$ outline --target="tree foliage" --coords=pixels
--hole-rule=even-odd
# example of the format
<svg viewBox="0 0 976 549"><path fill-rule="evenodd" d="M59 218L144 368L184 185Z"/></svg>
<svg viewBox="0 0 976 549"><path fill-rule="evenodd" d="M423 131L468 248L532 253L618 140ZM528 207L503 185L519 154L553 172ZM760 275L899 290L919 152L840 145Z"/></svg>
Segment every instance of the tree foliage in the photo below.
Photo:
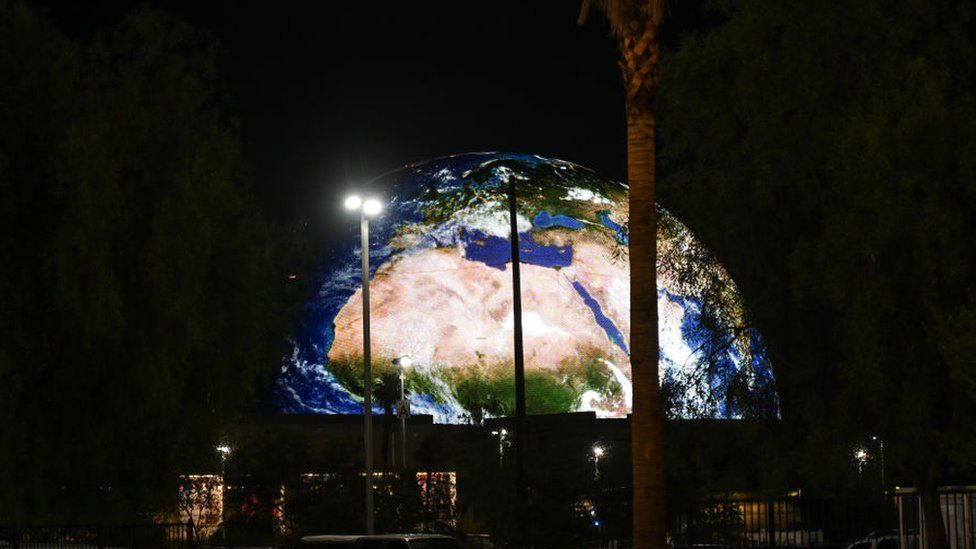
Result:
<svg viewBox="0 0 976 549"><path fill-rule="evenodd" d="M41 16L18 3L0 5L0 187L0 242L4 265L0 275L0 417L4 442L0 457L0 520L18 522L121 517L170 505L179 468L212 458L216 426L255 403L280 353L287 322L288 287L283 267L290 244L273 233L243 186L247 176L237 132L216 91L215 44L211 38L167 14L141 10L84 46L71 42Z"/></svg>
<svg viewBox="0 0 976 549"><path fill-rule="evenodd" d="M805 456L807 487L836 491L848 462L850 445L876 434L884 440L893 480L928 490L971 467L974 455L973 409L976 404L976 248L969 239L976 229L976 102L971 8L963 2L919 0L832 2L746 0L708 4L725 21L706 33L691 36L666 60L660 95L661 200L718 256L740 288L755 325L765 337L775 370L788 441Z"/></svg>

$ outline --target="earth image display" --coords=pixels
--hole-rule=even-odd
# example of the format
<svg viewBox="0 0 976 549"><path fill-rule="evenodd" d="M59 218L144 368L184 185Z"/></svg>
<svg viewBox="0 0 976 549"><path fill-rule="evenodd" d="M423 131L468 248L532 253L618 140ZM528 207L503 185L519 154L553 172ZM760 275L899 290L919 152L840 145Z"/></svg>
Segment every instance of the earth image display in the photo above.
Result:
<svg viewBox="0 0 976 549"><path fill-rule="evenodd" d="M441 158L408 166L373 181L369 190L383 201L385 211L370 220L370 317L374 384L395 369L394 358L409 355L412 365L404 371L413 413L432 414L436 422L463 423L514 413L513 306L508 189L515 182L522 295L526 401L528 414L594 411L598 417L624 417L630 410L628 215L627 185L604 179L577 164L530 155L482 153ZM659 375L668 418L741 418L761 410L777 413L772 370L759 334L745 323L742 302L728 275L677 219L659 207L657 286L659 322ZM336 235L336 248L326 255L313 283L316 292L308 301L276 381L273 405L282 413L361 414L363 397L362 304L358 214L351 214L348 234ZM383 412L374 398L374 414Z"/></svg>

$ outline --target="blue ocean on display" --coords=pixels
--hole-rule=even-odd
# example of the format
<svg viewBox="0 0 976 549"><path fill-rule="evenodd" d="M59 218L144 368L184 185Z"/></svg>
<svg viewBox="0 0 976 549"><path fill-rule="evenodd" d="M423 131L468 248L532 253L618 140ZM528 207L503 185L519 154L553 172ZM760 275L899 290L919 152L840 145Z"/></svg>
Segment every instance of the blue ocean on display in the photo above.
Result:
<svg viewBox="0 0 976 549"><path fill-rule="evenodd" d="M412 364L405 373L413 413L432 414L437 422L470 423L514 413L513 308L508 188L515 182L522 296L527 411L534 414L592 411L599 417L624 417L631 411L630 324L627 185L604 179L580 165L531 155L484 153L453 156L408 166L372 182L368 191L382 199L384 211L370 222L370 312L374 382L396 369L393 359L409 355ZM659 376L668 418L737 418L778 413L772 371L760 334L746 325L745 308L731 278L678 220L659 206L657 287L659 322ZM274 406L281 413L361 414L363 397L362 306L358 217L350 215L348 233L336 236L334 249L324 254L314 281L315 294L307 303L275 385ZM382 411L374 399L374 413Z"/></svg>

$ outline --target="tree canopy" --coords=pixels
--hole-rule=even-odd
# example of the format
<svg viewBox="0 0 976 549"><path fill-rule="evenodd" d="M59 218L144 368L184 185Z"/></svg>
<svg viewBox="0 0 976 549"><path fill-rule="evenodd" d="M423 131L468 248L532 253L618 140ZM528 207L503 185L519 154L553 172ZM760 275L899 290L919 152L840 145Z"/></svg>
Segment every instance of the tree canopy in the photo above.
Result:
<svg viewBox="0 0 976 549"><path fill-rule="evenodd" d="M913 0L833 2L743 0L708 4L709 15L723 21L710 30L687 37L666 61L659 95L661 202L687 223L727 269L740 288L754 324L764 336L776 374L783 419L796 452L807 455L806 487L835 490L852 444L877 436L884 440L893 480L928 490L970 468L976 453L973 415L976 395L976 251L970 238L976 228L976 110L972 10L966 2Z"/></svg>
<svg viewBox="0 0 976 549"><path fill-rule="evenodd" d="M171 506L177 472L212 460L219 424L255 406L273 374L288 327L289 286L285 270L291 235L272 230L250 197L238 133L216 86L215 43L211 37L164 13L142 9L85 45L70 41L38 13L18 3L0 2L0 137L0 247L5 265L0 272L0 407L3 449L0 453L0 523L133 518L131 514Z"/></svg>

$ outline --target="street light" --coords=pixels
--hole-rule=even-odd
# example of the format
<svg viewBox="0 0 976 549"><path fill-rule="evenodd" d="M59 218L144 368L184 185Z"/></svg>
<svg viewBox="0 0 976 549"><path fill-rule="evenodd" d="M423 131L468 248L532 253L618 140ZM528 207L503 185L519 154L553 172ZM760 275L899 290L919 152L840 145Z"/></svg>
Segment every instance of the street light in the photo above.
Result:
<svg viewBox="0 0 976 549"><path fill-rule="evenodd" d="M855 449L853 456L854 459L857 464L858 468L859 478L862 472L864 464L866 464L870 457L866 449L860 447Z"/></svg>
<svg viewBox="0 0 976 549"><path fill-rule="evenodd" d="M405 368L409 368L412 364L412 359L408 356L403 356L394 360L394 364L398 367L399 378L400 382L400 398L397 404L397 411L401 424L401 467L406 470L406 445L407 441L406 434L406 419L410 414L410 404L405 395Z"/></svg>
<svg viewBox="0 0 976 549"><path fill-rule="evenodd" d="M363 334L364 390L364 431L366 482L366 525L367 535L375 534L373 496L372 399L372 380L370 346L369 299L369 233L368 218L379 214L382 209L381 203L375 198L362 199L357 195L350 195L344 200L344 205L347 210L360 212L362 272Z"/></svg>
<svg viewBox="0 0 976 549"><path fill-rule="evenodd" d="M499 430L495 430L491 431L491 435L498 437L499 459L499 464L502 465L504 456L504 448L510 444L507 439L508 433L507 429L503 428Z"/></svg>
<svg viewBox="0 0 976 549"><path fill-rule="evenodd" d="M360 197L356 195L350 195L344 200L344 205L347 210L354 211L359 209L362 205L362 201Z"/></svg>
<svg viewBox="0 0 976 549"><path fill-rule="evenodd" d="M381 203L375 199L367 199L362 206L363 213L367 216L374 216L380 213L382 209Z"/></svg>
<svg viewBox="0 0 976 549"><path fill-rule="evenodd" d="M606 449L602 446L598 444L594 444L592 448L592 458L591 458L594 463L594 480L599 480L599 462L601 458L605 455Z"/></svg>
<svg viewBox="0 0 976 549"><path fill-rule="evenodd" d="M226 540L226 462L232 450L229 445L224 444L216 446L216 451L220 454L221 462L221 527L222 541L224 548L227 545Z"/></svg>

